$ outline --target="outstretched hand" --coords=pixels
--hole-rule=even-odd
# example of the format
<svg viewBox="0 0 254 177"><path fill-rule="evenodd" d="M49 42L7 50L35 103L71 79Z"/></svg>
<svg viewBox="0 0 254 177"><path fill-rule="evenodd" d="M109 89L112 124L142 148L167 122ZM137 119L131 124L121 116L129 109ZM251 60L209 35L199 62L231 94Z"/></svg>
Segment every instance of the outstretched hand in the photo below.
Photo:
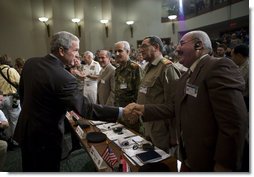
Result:
<svg viewBox="0 0 254 177"><path fill-rule="evenodd" d="M143 115L144 111L144 105L140 105L135 103L131 103L127 105L124 109L124 119L128 121L130 124L134 124L138 122L139 121L139 117Z"/></svg>

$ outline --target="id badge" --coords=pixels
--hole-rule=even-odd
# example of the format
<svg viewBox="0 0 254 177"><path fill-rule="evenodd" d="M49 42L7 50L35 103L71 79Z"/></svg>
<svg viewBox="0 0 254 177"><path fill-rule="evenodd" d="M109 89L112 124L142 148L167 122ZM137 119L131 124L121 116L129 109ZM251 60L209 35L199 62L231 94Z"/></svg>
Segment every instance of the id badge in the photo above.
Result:
<svg viewBox="0 0 254 177"><path fill-rule="evenodd" d="M122 83L121 85L120 83L120 89L127 89L127 84L126 83Z"/></svg>
<svg viewBox="0 0 254 177"><path fill-rule="evenodd" d="M146 94L147 92L147 87L140 87L139 92L142 93Z"/></svg>
<svg viewBox="0 0 254 177"><path fill-rule="evenodd" d="M186 86L186 94L190 95L196 98L198 93L198 86L197 86L187 83Z"/></svg>

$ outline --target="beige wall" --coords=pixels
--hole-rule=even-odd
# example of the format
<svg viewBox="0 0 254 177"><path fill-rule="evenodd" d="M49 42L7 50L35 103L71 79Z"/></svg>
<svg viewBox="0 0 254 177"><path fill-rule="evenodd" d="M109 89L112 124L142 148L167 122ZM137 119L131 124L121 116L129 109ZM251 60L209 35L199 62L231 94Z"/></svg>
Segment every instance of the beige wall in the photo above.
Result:
<svg viewBox="0 0 254 177"><path fill-rule="evenodd" d="M113 48L114 43L120 40L126 40L136 47L136 41L148 35L157 35L163 38L170 36L175 44L178 40L178 25L176 22L176 33L172 34L172 28L171 23L161 23L161 0L0 0L0 19L1 23L0 28L0 54L6 53L14 58L19 57L29 58L35 56L45 56L49 51L49 39L47 36L45 25L37 19L41 16L48 16L51 35L56 32L64 30L77 34L77 28L71 19L75 17L81 18L81 31L82 29L80 48L81 53L87 50L94 52L98 49L104 48L108 49ZM220 22L228 18L228 8L224 8L209 14L200 16L186 21L184 25L186 30L204 26L214 23ZM248 0L235 4L231 9L231 17L234 18L245 15L249 13L248 8L246 11L246 2L248 7ZM107 18L110 20L109 25L109 37L106 38L103 24L98 21L103 18ZM125 21L134 19L134 37L131 39L129 28Z"/></svg>

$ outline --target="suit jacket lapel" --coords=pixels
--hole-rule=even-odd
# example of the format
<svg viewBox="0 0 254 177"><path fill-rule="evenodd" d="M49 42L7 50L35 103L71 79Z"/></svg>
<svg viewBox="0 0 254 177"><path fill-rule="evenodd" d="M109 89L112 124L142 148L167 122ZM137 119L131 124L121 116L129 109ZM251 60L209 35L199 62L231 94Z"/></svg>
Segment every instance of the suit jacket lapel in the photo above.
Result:
<svg viewBox="0 0 254 177"><path fill-rule="evenodd" d="M179 87L177 88L180 95L179 103L181 104L181 103L184 99L186 95L185 88L186 90L186 84L188 77L189 77L187 72L183 75L182 76L182 77L179 81Z"/></svg>
<svg viewBox="0 0 254 177"><path fill-rule="evenodd" d="M194 83L194 82L197 78L202 68L206 62L209 57L210 56L208 56L204 58L199 62L191 75L190 80L189 78L189 83L192 83L190 84Z"/></svg>

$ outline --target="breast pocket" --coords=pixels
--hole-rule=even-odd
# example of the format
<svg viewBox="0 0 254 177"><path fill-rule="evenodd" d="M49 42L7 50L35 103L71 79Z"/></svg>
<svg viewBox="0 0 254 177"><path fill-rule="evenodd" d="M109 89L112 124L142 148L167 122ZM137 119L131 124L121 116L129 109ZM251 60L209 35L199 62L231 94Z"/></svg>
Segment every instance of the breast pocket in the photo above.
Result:
<svg viewBox="0 0 254 177"><path fill-rule="evenodd" d="M139 91L140 92L144 94L152 95L154 92L155 87L156 89L156 81L158 80L158 76L153 76L153 77L146 80L141 84Z"/></svg>

